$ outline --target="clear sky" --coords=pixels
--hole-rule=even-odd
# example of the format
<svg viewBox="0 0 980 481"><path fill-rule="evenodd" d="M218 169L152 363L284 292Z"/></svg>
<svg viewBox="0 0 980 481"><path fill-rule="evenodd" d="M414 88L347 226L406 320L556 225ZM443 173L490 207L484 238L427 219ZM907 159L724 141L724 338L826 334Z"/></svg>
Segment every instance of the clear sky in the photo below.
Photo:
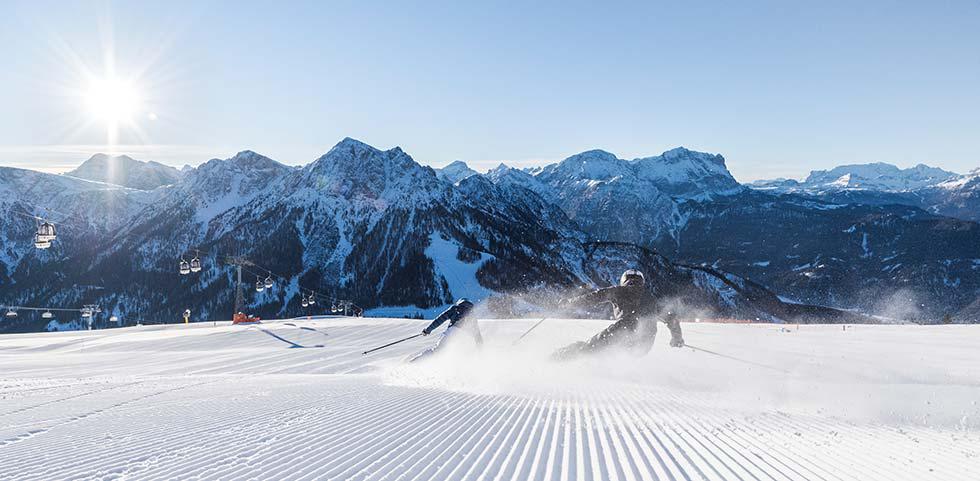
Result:
<svg viewBox="0 0 980 481"><path fill-rule="evenodd" d="M847 163L885 161L905 167L922 162L961 172L980 166L980 2L777 1L767 2L420 2L20 1L0 0L0 164L59 171L75 166L95 152L111 150L179 166L251 149L288 164L307 164L347 135L384 149L399 145L420 162L440 166L459 158L482 170L502 162L521 167L555 161L584 150L602 148L625 158L653 155L678 145L724 155L739 181L783 176L800 178L811 170Z"/></svg>

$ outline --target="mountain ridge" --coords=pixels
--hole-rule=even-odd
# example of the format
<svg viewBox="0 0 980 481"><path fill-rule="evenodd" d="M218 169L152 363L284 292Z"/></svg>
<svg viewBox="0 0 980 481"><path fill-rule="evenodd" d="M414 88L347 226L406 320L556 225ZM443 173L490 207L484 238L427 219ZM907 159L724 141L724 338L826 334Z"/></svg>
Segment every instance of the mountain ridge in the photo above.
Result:
<svg viewBox="0 0 980 481"><path fill-rule="evenodd" d="M616 271L638 266L664 278L660 288L679 292L719 315L783 320L808 317L844 319L841 312L786 307L779 294L819 305L875 310L849 295L864 279L885 289L901 289L907 277L917 279L951 305L969 305L979 290L971 259L980 257L966 246L980 243L980 234L971 223L955 223L914 208L848 206L792 194L777 196L736 186L720 155L673 149L662 155L628 161L602 150L587 151L541 169L523 170L500 166L484 174L469 175L457 182L418 162L398 147L382 150L347 137L305 167L289 167L247 149L228 159L214 159L184 173L178 183L147 191L102 187L102 194L127 199L116 223L67 228L50 252L35 251L30 243L31 227L23 218L1 225L12 249L0 257L0 302L19 305L55 298L67 302L97 302L122 319L165 316L189 307L212 316L226 316L232 278L220 262L224 255L245 255L286 278L260 296L250 296L247 308L264 316L298 315L302 289L315 289L371 307L407 305L430 307L450 303L460 286L475 286L492 296L535 292L581 284L600 285L615 282ZM90 206L75 213L84 225L102 204L90 198L97 184L62 192L65 204ZM929 259L921 270L910 267L927 260L912 247L929 234L950 247L951 259ZM198 252L212 253L200 276L175 276L175 261ZM0 168L0 186L25 200L33 198ZM644 168L676 166L680 176L642 175ZM847 253L850 262L826 261L832 256L821 244ZM794 251L798 235L820 239ZM78 287L71 291L51 291L70 278ZM941 308L927 301L924 316ZM848 280L838 286L825 280L832 277ZM764 247L750 249L744 246L762 240ZM63 182L84 182L54 175Z"/></svg>
<svg viewBox="0 0 980 481"><path fill-rule="evenodd" d="M159 187L175 183L182 175L178 169L152 161L141 161L125 155L112 156L102 153L97 153L76 168L63 175L141 190L152 190Z"/></svg>
<svg viewBox="0 0 980 481"><path fill-rule="evenodd" d="M857 164L839 166L829 170L814 171L803 181L788 179L760 180L749 184L750 188L777 194L799 194L837 203L879 205L897 204L918 207L932 213L972 221L980 221L980 186L976 169L967 174L959 174L923 164L904 169L885 163Z"/></svg>

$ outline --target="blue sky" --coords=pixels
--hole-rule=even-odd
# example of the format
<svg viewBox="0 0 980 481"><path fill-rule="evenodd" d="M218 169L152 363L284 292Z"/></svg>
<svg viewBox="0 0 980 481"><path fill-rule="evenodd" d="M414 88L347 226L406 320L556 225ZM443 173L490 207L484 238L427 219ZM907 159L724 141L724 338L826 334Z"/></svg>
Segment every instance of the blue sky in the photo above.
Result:
<svg viewBox="0 0 980 481"><path fill-rule="evenodd" d="M400 146L419 161L438 167L458 158L484 170L502 161L519 167L552 162L584 150L602 148L625 158L653 155L678 145L724 155L738 180L804 175L811 170L847 163L886 161L905 167L922 162L965 173L980 163L980 2L444 2L162 2L0 1L0 106L0 164L59 171L77 164L95 152L113 150L174 165L194 164L249 148L291 165L309 163L347 135L381 148ZM117 73L138 94L138 107L109 148L105 122L94 118L87 97L92 76L104 75L110 57Z"/></svg>

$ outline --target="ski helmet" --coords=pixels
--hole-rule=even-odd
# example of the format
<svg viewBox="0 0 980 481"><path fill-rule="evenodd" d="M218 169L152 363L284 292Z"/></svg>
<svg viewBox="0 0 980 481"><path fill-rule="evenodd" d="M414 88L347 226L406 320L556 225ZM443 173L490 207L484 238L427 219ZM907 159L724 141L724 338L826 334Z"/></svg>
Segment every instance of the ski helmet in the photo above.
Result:
<svg viewBox="0 0 980 481"><path fill-rule="evenodd" d="M467 299L465 298L460 298L455 302L455 306L460 307L470 308L473 307L473 303Z"/></svg>
<svg viewBox="0 0 980 481"><path fill-rule="evenodd" d="M620 282L620 286L634 285L638 285L642 286L645 282L645 278L642 272L638 270L634 269L629 269L624 272L621 277Z"/></svg>

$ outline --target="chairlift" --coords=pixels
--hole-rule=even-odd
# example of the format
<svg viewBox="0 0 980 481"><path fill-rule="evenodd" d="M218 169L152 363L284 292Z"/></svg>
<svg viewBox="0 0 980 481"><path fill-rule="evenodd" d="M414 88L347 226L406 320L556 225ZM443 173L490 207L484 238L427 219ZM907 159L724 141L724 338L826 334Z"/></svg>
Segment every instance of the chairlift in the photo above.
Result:
<svg viewBox="0 0 980 481"><path fill-rule="evenodd" d="M81 316L83 318L91 318L93 314L91 309L82 309Z"/></svg>
<svg viewBox="0 0 980 481"><path fill-rule="evenodd" d="M267 276L264 282L264 285L266 289L269 289L273 287L273 281L271 277L272 276Z"/></svg>
<svg viewBox="0 0 980 481"><path fill-rule="evenodd" d="M332 313L336 313L339 312L338 308L336 304L333 304L330 309L331 314Z"/></svg>
<svg viewBox="0 0 980 481"><path fill-rule="evenodd" d="M44 237L43 238L40 234L36 234L35 237L34 244L37 249L47 249L51 247L51 242Z"/></svg>
<svg viewBox="0 0 980 481"><path fill-rule="evenodd" d="M54 224L47 221L43 221L43 222L39 224L37 232L37 238L42 241L50 242L56 239L56 232Z"/></svg>
<svg viewBox="0 0 980 481"><path fill-rule="evenodd" d="M303 308L309 307L309 304L307 299L305 295L303 297L302 295L302 300L301 304Z"/></svg>
<svg viewBox="0 0 980 481"><path fill-rule="evenodd" d="M44 319L52 319L54 316L52 312L50 311L46 311L42 313L41 317Z"/></svg>
<svg viewBox="0 0 980 481"><path fill-rule="evenodd" d="M18 314L15 309L9 308L8 309L8 310L5 315L6 315L7 318L14 318L18 316Z"/></svg>
<svg viewBox="0 0 980 481"><path fill-rule="evenodd" d="M257 275L257 279L255 287L256 292L263 292L265 289L265 285L259 277Z"/></svg>
<svg viewBox="0 0 980 481"><path fill-rule="evenodd" d="M310 306L315 305L316 303L315 295L312 293L311 292L308 302Z"/></svg>
<svg viewBox="0 0 980 481"><path fill-rule="evenodd" d="M196 256L190 261L189 266L189 271L192 272L196 273L201 271L202 269L200 258Z"/></svg>
<svg viewBox="0 0 980 481"><path fill-rule="evenodd" d="M179 273L182 275L186 275L190 273L191 272L191 268L189 263L185 260L182 257L179 263Z"/></svg>

